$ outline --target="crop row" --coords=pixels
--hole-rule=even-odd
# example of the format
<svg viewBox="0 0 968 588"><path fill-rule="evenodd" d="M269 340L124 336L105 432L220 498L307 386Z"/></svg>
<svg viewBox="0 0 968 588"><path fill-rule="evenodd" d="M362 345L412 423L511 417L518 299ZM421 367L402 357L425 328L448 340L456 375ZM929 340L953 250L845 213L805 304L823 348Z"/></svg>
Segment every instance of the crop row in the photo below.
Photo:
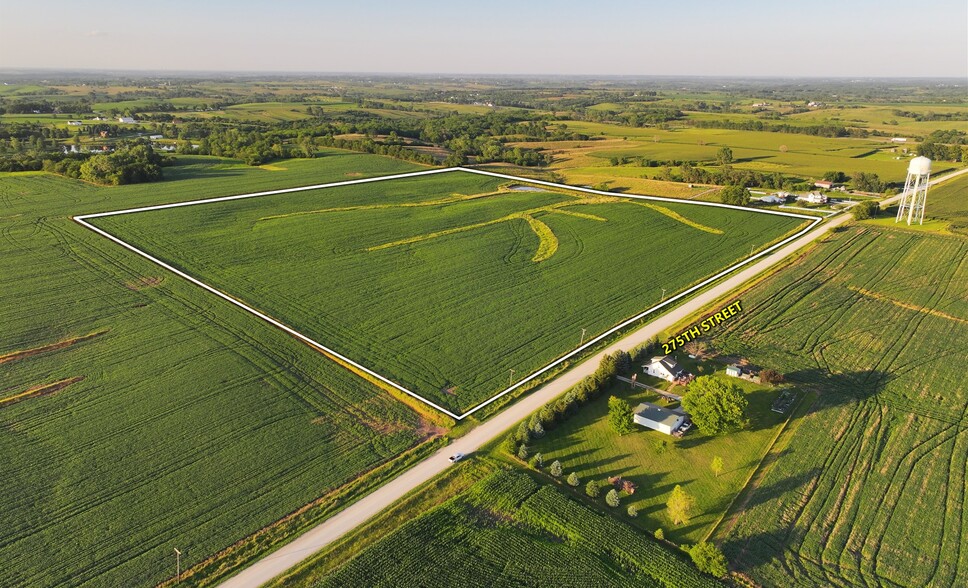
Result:
<svg viewBox="0 0 968 588"><path fill-rule="evenodd" d="M525 474L502 470L483 480L466 493L404 525L326 578L320 586L516 586L558 585L563 586L634 586L659 588L721 586L719 582L698 572L687 560L613 520L594 513L550 487L541 487Z"/></svg>

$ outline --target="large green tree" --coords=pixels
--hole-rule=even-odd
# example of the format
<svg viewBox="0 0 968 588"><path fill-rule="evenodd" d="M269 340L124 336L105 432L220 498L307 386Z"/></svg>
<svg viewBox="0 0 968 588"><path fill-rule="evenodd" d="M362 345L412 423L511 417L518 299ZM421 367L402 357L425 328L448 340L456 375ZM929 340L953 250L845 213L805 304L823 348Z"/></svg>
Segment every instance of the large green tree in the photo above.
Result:
<svg viewBox="0 0 968 588"><path fill-rule="evenodd" d="M622 435L632 432L633 428L633 410L630 404L626 401L615 396L611 396L608 401L609 413L608 417L609 423L613 430Z"/></svg>
<svg viewBox="0 0 968 588"><path fill-rule="evenodd" d="M712 434L722 434L744 428L748 423L746 412L748 402L740 389L733 384L714 376L702 376L690 383L682 401L682 406L689 414L693 422L704 432Z"/></svg>
<svg viewBox="0 0 968 588"><path fill-rule="evenodd" d="M699 570L716 577L725 577L728 573L728 563L725 557L718 547L713 543L704 541L693 546L689 551L690 557Z"/></svg>

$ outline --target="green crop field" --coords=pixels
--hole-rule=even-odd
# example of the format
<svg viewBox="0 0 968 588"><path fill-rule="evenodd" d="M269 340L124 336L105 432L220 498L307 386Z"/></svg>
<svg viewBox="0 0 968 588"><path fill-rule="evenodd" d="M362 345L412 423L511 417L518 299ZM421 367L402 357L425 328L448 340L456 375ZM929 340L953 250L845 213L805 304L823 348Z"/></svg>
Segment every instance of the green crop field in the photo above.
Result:
<svg viewBox="0 0 968 588"><path fill-rule="evenodd" d="M582 588L603 586L648 588L717 587L722 583L697 571L684 556L606 515L600 514L578 503L554 487L537 483L525 474L509 471L496 471L461 494L402 525L323 578L310 565L285 581L287 586L343 587L347 586L388 587L405 586L492 586L496 587L553 586Z"/></svg>
<svg viewBox="0 0 968 588"><path fill-rule="evenodd" d="M512 369L520 379L579 346L582 330L596 335L658 302L665 288L670 295L748 256L751 249L775 240L804 224L803 219L687 204L641 202L618 197L559 192L510 191L502 187L508 180L459 171L449 173L90 219L93 224L277 318L298 331L459 415L508 387Z"/></svg>
<svg viewBox="0 0 968 588"><path fill-rule="evenodd" d="M885 181L904 182L908 160L895 160L894 145L883 138L834 138L784 133L706 128L683 128L669 129L625 127L609 124L565 120L569 130L587 134L596 139L577 143L545 142L520 143L524 146L545 148L555 153L554 167L571 180L571 175L598 176L607 180L615 169L607 164L612 157L641 157L658 161L677 160L711 164L715 161L718 150L725 145L731 148L734 158L733 168L777 173L801 179L819 179L828 171L843 171L849 175L858 172L876 173ZM957 163L937 161L933 173L960 167ZM658 168L635 168L642 174L653 176L658 172Z"/></svg>
<svg viewBox="0 0 968 588"><path fill-rule="evenodd" d="M750 496L723 546L731 561L766 586L892 586L943 587L968 585L968 518L965 514L966 485L968 380L964 377L968 345L968 239L854 225L837 232L808 256L743 296L745 313L728 327L718 344L764 365L775 365L791 380L819 395L819 399L798 423L783 452Z"/></svg>
<svg viewBox="0 0 968 588"><path fill-rule="evenodd" d="M45 174L0 174L0 421L0 577L4 586L151 586L174 575L173 547L184 551L183 566L192 565L333 490L420 442L422 418L405 405L256 318L179 279L69 220L72 214L261 188L279 187L413 169L410 165L380 157L327 151L319 159L280 163L287 171L268 171L214 158L186 158L187 163L165 169L165 182L105 189Z"/></svg>

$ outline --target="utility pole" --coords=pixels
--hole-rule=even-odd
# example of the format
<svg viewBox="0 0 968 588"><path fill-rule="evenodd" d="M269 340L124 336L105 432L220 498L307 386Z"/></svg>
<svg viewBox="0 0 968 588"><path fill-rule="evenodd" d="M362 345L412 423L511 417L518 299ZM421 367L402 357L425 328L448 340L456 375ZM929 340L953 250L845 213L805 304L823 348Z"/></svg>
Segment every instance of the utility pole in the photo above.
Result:
<svg viewBox="0 0 968 588"><path fill-rule="evenodd" d="M176 582L180 583L180 557L183 553L178 549L174 547L174 551L176 555Z"/></svg>
<svg viewBox="0 0 968 588"><path fill-rule="evenodd" d="M509 383L509 388L512 384L513 386L514 373L515 371L512 367L510 370Z"/></svg>
<svg viewBox="0 0 968 588"><path fill-rule="evenodd" d="M584 342L584 339L586 335L586 328L582 328L582 330L580 342L580 346L582 346Z"/></svg>
<svg viewBox="0 0 968 588"><path fill-rule="evenodd" d="M666 288L663 288L662 291L662 296L660 302L663 301L664 301L666 293Z"/></svg>

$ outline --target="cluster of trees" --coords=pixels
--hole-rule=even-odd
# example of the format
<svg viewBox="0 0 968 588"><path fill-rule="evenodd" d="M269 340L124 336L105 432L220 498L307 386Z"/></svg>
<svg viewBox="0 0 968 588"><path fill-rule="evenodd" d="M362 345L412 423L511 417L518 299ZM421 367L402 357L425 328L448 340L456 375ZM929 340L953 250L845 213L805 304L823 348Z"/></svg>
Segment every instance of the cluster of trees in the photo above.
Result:
<svg viewBox="0 0 968 588"><path fill-rule="evenodd" d="M315 120L280 123L272 126L248 124L229 127L209 121L194 121L183 125L178 138L199 141L199 153L240 158L251 164L257 165L278 157L309 157L305 148L308 140L314 140L316 144L390 156L429 164L434 162L433 157L410 148L408 143L441 147L450 151L452 156L446 163L459 166L473 156L480 162L500 161L525 166L542 166L550 163L550 156L534 149L506 146L506 141L512 137L519 140L574 139L577 135L568 131L564 124L547 131L541 117L530 114L501 111L484 115L456 114L427 119L386 119L368 113L338 114L345 120ZM361 137L346 138L339 135L365 135Z"/></svg>
<svg viewBox="0 0 968 588"><path fill-rule="evenodd" d="M823 125L812 125L806 126L783 123L773 123L755 119L737 121L714 119L703 119L701 120L689 120L690 125L700 128L714 128L735 130L758 131L795 134L801 134L834 138L839 137L867 137L874 133L866 129L827 124Z"/></svg>
<svg viewBox="0 0 968 588"><path fill-rule="evenodd" d="M863 220L873 218L880 214L880 205L877 201L869 200L858 203L852 208L851 212L855 220Z"/></svg>
<svg viewBox="0 0 968 588"><path fill-rule="evenodd" d="M956 111L943 113L937 113L930 111L923 113L919 113L897 109L893 109L892 114L899 117L911 118L917 121L963 121L968 120L968 114Z"/></svg>
<svg viewBox="0 0 968 588"><path fill-rule="evenodd" d="M639 109L617 113L608 110L590 109L584 109L574 112L576 119L594 122L608 122L633 127L656 126L683 119L685 115L681 110L669 107L655 107L653 108Z"/></svg>
<svg viewBox="0 0 968 588"><path fill-rule="evenodd" d="M527 445L532 439L541 437L548 430L569 417L581 406L599 397L613 380L615 375L626 371L632 367L632 356L627 352L620 350L613 354L604 356L599 366L593 374L584 378L563 396L532 415L529 421L523 421L518 428L504 439L502 446L508 454L521 456L522 452L527 456Z"/></svg>
<svg viewBox="0 0 968 588"><path fill-rule="evenodd" d="M651 354L660 347L658 338L653 339L636 347L630 353L622 350L603 357L599 366L593 374L584 378L563 396L534 413L528 421L523 421L514 432L508 434L501 445L508 454L521 456L523 446L527 455L527 445L532 439L539 438L548 430L567 419L583 405L599 397L612 382L615 375L629 371L634 363ZM631 407L627 412L631 420Z"/></svg>
<svg viewBox="0 0 968 588"><path fill-rule="evenodd" d="M91 103L85 100L78 100L72 101L66 104L60 104L46 100L18 100L11 102L4 102L0 110L0 114L22 114L41 113L48 114L62 111L63 109L67 109L71 112L82 113L91 113Z"/></svg>
<svg viewBox="0 0 968 588"><path fill-rule="evenodd" d="M783 189L791 184L778 172L767 173L735 168L727 164L713 170L708 170L697 166L691 162L682 162L677 169L667 165L662 167L657 177L662 180L703 184L736 185L745 187L760 186L776 189Z"/></svg>
<svg viewBox="0 0 968 588"><path fill-rule="evenodd" d="M883 192L886 188L885 184L876 173L862 172L858 172L853 175L850 180L851 186L855 189L864 192L878 193Z"/></svg>
<svg viewBox="0 0 968 588"><path fill-rule="evenodd" d="M749 204L751 200L751 195L748 189L741 185L730 185L724 187L719 194L721 203L741 206L745 206Z"/></svg>
<svg viewBox="0 0 968 588"><path fill-rule="evenodd" d="M147 143L120 145L114 152L94 155L74 154L55 160L48 159L43 161L42 170L94 183L106 185L120 185L156 181L162 179L162 166L168 162L167 158L155 153Z"/></svg>
<svg viewBox="0 0 968 588"><path fill-rule="evenodd" d="M968 139L965 132L956 130L945 131L939 130L933 132L918 146L917 153L933 160L968 161Z"/></svg>

